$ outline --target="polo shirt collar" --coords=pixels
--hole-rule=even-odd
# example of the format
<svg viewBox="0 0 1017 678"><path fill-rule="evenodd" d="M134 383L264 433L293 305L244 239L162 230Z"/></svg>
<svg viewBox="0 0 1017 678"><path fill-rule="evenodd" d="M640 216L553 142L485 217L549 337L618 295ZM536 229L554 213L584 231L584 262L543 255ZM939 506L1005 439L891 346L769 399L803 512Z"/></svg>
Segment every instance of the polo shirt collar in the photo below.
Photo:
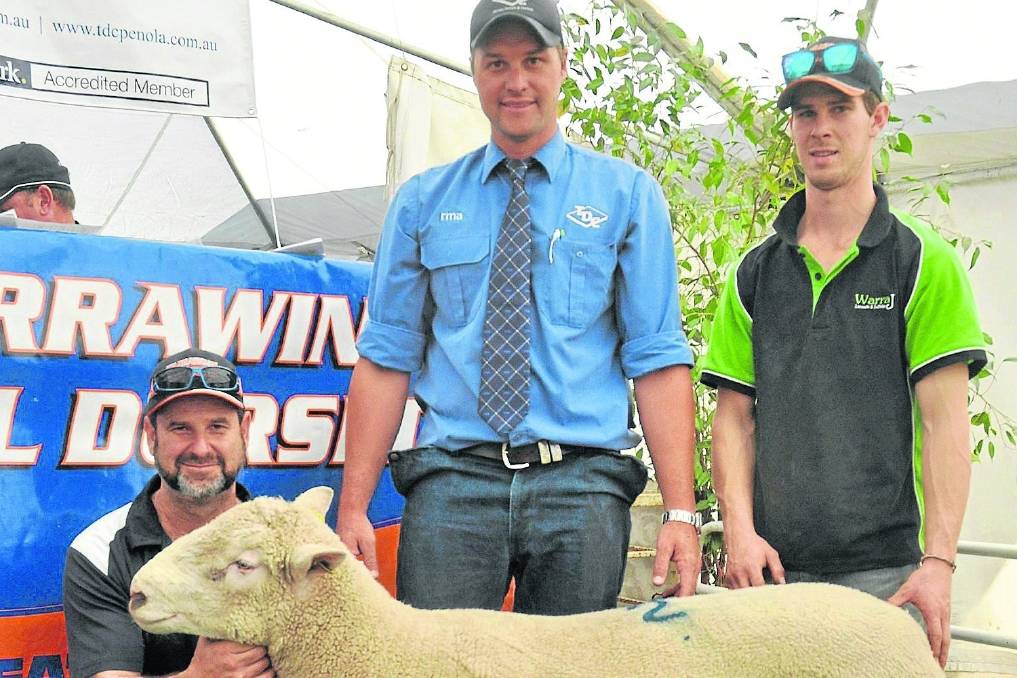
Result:
<svg viewBox="0 0 1017 678"><path fill-rule="evenodd" d="M559 129L553 137L532 156L544 170L548 177L549 181L553 183L558 172L564 160L566 152L566 144ZM486 183L499 164L508 156L491 140L486 146L483 160L481 176L481 183Z"/></svg>
<svg viewBox="0 0 1017 678"><path fill-rule="evenodd" d="M133 502L129 510L125 525L127 546L131 549L136 549L148 546L167 546L171 541L160 524L152 498L161 485L161 478L157 473L148 482ZM250 500L251 496L247 489L237 482L236 489L238 498L243 502Z"/></svg>
<svg viewBox="0 0 1017 678"><path fill-rule="evenodd" d="M883 241L890 232L893 221L893 217L889 209L888 198L883 188L877 184L872 184L877 199L876 203L857 241L860 247L874 247ZM803 189L792 196L783 206L774 222L774 229L783 241L792 246L798 246L798 227L806 206L805 190Z"/></svg>

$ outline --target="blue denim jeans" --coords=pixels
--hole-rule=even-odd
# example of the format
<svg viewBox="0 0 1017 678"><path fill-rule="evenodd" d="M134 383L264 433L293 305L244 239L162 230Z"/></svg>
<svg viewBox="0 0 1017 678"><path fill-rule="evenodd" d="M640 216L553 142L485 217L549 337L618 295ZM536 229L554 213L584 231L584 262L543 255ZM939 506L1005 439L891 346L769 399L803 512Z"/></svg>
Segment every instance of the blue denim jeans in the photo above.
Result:
<svg viewBox="0 0 1017 678"><path fill-rule="evenodd" d="M500 609L511 579L516 579L514 611L535 614L571 614L615 607L624 572L630 531L630 505L646 485L646 467L634 457L607 453L566 455L561 462L510 471L500 461L429 447L402 452L390 462L394 485L406 498L398 550L397 598L413 607L430 609L459 608Z"/></svg>
<svg viewBox="0 0 1017 678"><path fill-rule="evenodd" d="M798 571L785 571L785 583L820 582L835 584L863 591L884 600L892 596L917 568L917 564L853 572L820 574ZM909 603L903 607L924 629L924 621L920 612L915 606Z"/></svg>

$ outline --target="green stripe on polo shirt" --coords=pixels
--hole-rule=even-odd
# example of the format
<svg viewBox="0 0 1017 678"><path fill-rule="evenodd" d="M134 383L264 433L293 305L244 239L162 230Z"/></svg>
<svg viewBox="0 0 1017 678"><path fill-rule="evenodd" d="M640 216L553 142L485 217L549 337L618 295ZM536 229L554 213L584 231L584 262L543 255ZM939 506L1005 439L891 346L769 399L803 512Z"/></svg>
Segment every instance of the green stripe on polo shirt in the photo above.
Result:
<svg viewBox="0 0 1017 678"><path fill-rule="evenodd" d="M918 541L920 549L924 554L925 548L926 518L925 501L925 493L923 479L922 427L920 410L917 406L915 393L912 388L910 395L912 402L912 425L913 429L912 472L914 489L919 515L919 522Z"/></svg>
<svg viewBox="0 0 1017 678"><path fill-rule="evenodd" d="M703 371L749 387L755 387L755 374L753 362L752 331L752 319L743 304L738 290L737 273L744 256L730 269L727 281L720 297L709 336L708 349L703 365Z"/></svg>
<svg viewBox="0 0 1017 678"><path fill-rule="evenodd" d="M919 238L922 244L921 260L915 287L905 308L906 346L909 367L912 377L918 371L948 356L971 351L985 351L986 345L980 326L973 292L966 271L956 250L927 224L905 213L893 211L897 218Z"/></svg>

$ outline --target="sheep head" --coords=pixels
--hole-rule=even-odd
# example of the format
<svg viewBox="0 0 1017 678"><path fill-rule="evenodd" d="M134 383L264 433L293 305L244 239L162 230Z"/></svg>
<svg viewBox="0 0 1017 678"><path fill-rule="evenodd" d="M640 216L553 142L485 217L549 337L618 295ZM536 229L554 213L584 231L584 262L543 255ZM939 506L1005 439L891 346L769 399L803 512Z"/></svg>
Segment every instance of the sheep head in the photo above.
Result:
<svg viewBox="0 0 1017 678"><path fill-rule="evenodd" d="M359 565L324 520L334 493L329 487L315 487L303 493L292 503L276 498L259 498L236 506L204 526L176 540L139 570L131 583L130 613L140 628L152 633L184 633L253 644L268 645L279 630L278 616L312 594L319 580L346 561Z"/></svg>

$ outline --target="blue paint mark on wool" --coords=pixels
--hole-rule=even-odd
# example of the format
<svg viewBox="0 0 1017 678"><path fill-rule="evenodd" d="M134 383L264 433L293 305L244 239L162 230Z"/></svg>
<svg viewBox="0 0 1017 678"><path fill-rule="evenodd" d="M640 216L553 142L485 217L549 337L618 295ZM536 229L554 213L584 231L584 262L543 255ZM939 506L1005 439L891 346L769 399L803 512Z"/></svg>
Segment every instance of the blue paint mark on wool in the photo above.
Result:
<svg viewBox="0 0 1017 678"><path fill-rule="evenodd" d="M667 600L656 600L652 605L651 609L647 610L643 615L643 621L656 623L669 622L677 619L688 618L687 612L682 610L662 615L659 613L667 607Z"/></svg>

